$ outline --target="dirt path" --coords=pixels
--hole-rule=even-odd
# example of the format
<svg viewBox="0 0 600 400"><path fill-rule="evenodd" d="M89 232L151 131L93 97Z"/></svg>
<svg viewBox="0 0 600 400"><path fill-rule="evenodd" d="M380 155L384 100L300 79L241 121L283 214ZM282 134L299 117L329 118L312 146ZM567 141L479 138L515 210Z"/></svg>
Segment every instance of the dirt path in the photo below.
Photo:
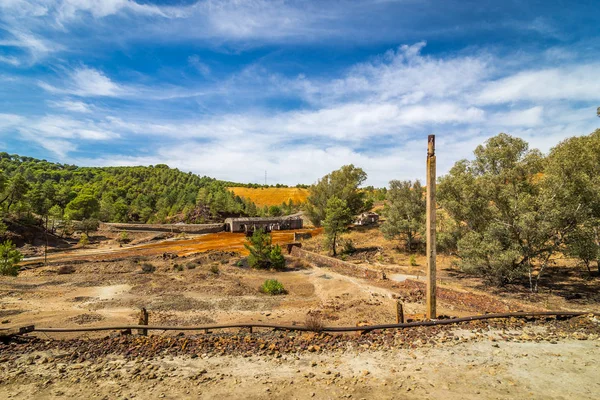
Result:
<svg viewBox="0 0 600 400"><path fill-rule="evenodd" d="M24 355L11 365L1 364L0 398L30 399L79 398L152 399L156 398L175 399L183 398L290 399L338 399L343 398L412 399L441 398L453 400L484 399L596 399L600 389L597 377L597 361L600 356L600 341L565 340L555 344L544 342L471 342L411 350L391 349L372 351L343 350L339 352L287 354L279 358L264 356L201 356L194 358L188 356L162 357L143 361L108 355L93 362L73 363L60 359L62 353L55 350Z"/></svg>

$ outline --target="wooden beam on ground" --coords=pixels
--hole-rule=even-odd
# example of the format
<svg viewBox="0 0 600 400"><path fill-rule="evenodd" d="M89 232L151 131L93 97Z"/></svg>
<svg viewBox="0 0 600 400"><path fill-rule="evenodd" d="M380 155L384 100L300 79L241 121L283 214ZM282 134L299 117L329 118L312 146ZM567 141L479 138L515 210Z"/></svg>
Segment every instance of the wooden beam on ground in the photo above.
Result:
<svg viewBox="0 0 600 400"><path fill-rule="evenodd" d="M435 144L435 135L428 135L427 165L426 212L426 241L427 263L427 292L426 296L427 310L427 319L436 319L436 198L436 167Z"/></svg>
<svg viewBox="0 0 600 400"><path fill-rule="evenodd" d="M32 332L36 329L34 325L24 325L22 326L17 326L5 329L1 329L0 332L0 339L7 339L12 337L15 336Z"/></svg>

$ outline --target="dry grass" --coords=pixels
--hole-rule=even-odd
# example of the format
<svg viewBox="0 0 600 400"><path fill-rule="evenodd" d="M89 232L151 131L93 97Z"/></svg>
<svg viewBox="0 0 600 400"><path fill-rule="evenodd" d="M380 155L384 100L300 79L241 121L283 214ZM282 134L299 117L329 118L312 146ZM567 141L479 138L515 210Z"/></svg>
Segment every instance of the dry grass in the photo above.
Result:
<svg viewBox="0 0 600 400"><path fill-rule="evenodd" d="M255 203L259 207L275 205L279 205L283 202L287 202L291 199L296 204L305 202L309 194L307 189L299 188L257 188L231 187L230 190L234 192L235 195L249 199Z"/></svg>
<svg viewBox="0 0 600 400"><path fill-rule="evenodd" d="M319 332L323 330L324 326L324 324L322 319L319 314L313 313L308 313L306 316L305 322L305 326L314 332Z"/></svg>

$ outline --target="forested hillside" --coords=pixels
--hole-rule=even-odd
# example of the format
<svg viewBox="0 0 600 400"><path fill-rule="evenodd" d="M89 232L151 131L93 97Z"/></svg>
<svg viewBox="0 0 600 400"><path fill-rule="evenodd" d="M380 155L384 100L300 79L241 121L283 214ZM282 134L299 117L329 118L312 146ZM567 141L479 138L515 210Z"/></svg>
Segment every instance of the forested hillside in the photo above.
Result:
<svg viewBox="0 0 600 400"><path fill-rule="evenodd" d="M234 195L226 187L232 184L170 168L166 164L144 167L80 167L73 165L53 163L28 157L4 153L0 155L0 211L3 215L12 214L22 218L35 215L68 220L98 219L105 222L127 222L150 223L177 222L199 223L221 219L230 215L257 215L257 209L252 202Z"/></svg>

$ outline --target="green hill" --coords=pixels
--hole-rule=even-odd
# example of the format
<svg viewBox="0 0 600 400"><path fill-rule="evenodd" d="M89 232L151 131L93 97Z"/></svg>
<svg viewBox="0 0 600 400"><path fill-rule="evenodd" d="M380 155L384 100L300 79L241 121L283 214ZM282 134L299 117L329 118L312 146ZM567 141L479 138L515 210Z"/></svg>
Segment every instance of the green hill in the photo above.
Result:
<svg viewBox="0 0 600 400"><path fill-rule="evenodd" d="M232 183L180 171L164 165L127 167L80 167L73 165L54 163L29 157L8 154L3 151L0 155L0 212L3 216L14 215L22 218L35 215L78 220L92 218L107 222L126 222L149 223L179 222L198 223L220 220L229 215L257 216L257 209L254 203L236 196L226 188Z"/></svg>

